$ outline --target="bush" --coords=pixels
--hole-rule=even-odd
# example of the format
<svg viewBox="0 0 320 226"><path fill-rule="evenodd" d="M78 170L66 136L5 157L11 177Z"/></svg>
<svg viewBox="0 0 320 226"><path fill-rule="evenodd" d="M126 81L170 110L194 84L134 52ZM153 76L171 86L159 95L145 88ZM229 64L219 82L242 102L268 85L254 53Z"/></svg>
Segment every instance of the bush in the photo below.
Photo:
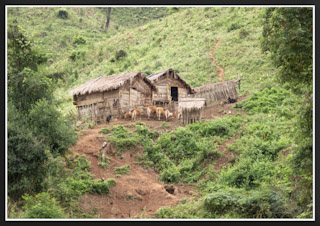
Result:
<svg viewBox="0 0 320 226"><path fill-rule="evenodd" d="M25 205L22 207L25 209L25 213L24 217L27 218L66 218L66 217L63 210L58 204L54 198L51 198L49 194L45 192L43 192L34 196L34 197L26 195L27 196L23 196L24 201L25 199Z"/></svg>
<svg viewBox="0 0 320 226"><path fill-rule="evenodd" d="M115 53L115 59L117 60L121 60L119 59L123 58L127 56L127 54L124 50L120 50Z"/></svg>
<svg viewBox="0 0 320 226"><path fill-rule="evenodd" d="M228 28L228 32L230 32L230 31L238 29L242 27L243 26L237 23L232 23Z"/></svg>
<svg viewBox="0 0 320 226"><path fill-rule="evenodd" d="M76 166L79 170L83 170L81 171L88 170L86 171L90 170L91 166L90 162L88 160L85 156L81 156L75 160Z"/></svg>
<svg viewBox="0 0 320 226"><path fill-rule="evenodd" d="M68 57L73 61L77 61L75 60L83 59L86 53L86 51L84 50L75 50L73 51L72 51L70 56Z"/></svg>
<svg viewBox="0 0 320 226"><path fill-rule="evenodd" d="M72 36L73 42L74 45L85 44L86 43L86 39L84 37L80 36L74 36L73 38Z"/></svg>
<svg viewBox="0 0 320 226"><path fill-rule="evenodd" d="M178 168L176 166L172 165L172 166L164 170L160 175L159 179L164 182L169 183L175 183L179 181L181 175Z"/></svg>
<svg viewBox="0 0 320 226"><path fill-rule="evenodd" d="M278 108L279 108L283 111L284 108L289 108L291 112L292 110L293 112L292 106L293 108L292 102L287 100L287 98L295 98L295 96L287 90L282 88L266 88L261 91L253 94L250 98L240 103L236 104L235 108L241 108L245 110L250 114L259 113L277 113L279 112ZM279 115L281 116L281 111Z"/></svg>
<svg viewBox="0 0 320 226"><path fill-rule="evenodd" d="M68 11L65 9L60 9L58 10L57 11L57 17L63 19L67 19L69 15L68 16Z"/></svg>
<svg viewBox="0 0 320 226"><path fill-rule="evenodd" d="M125 174L129 174L130 169L130 165L123 165L125 166L115 167L115 173L119 175Z"/></svg>
<svg viewBox="0 0 320 226"><path fill-rule="evenodd" d="M36 136L49 146L52 152L57 155L59 154L63 155L68 149L70 147L76 142L77 136L68 123L61 114L56 108L54 104L42 99L35 104L30 111L29 116L29 122L35 136Z"/></svg>
<svg viewBox="0 0 320 226"><path fill-rule="evenodd" d="M207 210L216 214L222 215L228 215L230 214L237 215L237 214L244 218L287 218L292 217L286 210L283 200L283 196L280 192L264 187L259 190L246 191L238 189L222 188L214 193L210 194L205 197L204 204Z"/></svg>
<svg viewBox="0 0 320 226"><path fill-rule="evenodd" d="M134 148L140 143L143 138L143 137L136 133L127 132L126 128L122 126L117 126L119 127L112 127L111 131L112 131L111 135L109 137L109 141L116 146L116 149L120 151L124 151L125 149Z"/></svg>
<svg viewBox="0 0 320 226"><path fill-rule="evenodd" d="M7 143L8 147L8 195L14 200L18 199L23 194L26 192L30 193L35 192L39 192L42 188L41 184L46 174L46 170L43 166L47 160L44 150L49 147L43 143L33 134L31 130L24 121L24 116L18 112L16 108L9 102L8 105L8 123L7 127L8 137Z"/></svg>
<svg viewBox="0 0 320 226"><path fill-rule="evenodd" d="M106 181L105 182L100 180L93 182L90 188L89 192L91 193L104 194L108 194L110 189L110 187L115 185L115 180L113 179L109 179Z"/></svg>
<svg viewBox="0 0 320 226"><path fill-rule="evenodd" d="M245 38L246 37L250 34L245 28L241 28L239 32L240 39L241 38Z"/></svg>
<svg viewBox="0 0 320 226"><path fill-rule="evenodd" d="M101 133L108 134L110 132L109 128L105 127L107 128L103 128L100 132Z"/></svg>

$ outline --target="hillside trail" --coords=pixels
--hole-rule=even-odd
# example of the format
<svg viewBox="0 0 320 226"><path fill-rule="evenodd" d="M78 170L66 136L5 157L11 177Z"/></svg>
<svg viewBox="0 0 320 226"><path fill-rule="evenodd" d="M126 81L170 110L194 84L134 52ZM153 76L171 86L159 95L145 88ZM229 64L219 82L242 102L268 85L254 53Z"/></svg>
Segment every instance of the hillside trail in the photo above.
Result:
<svg viewBox="0 0 320 226"><path fill-rule="evenodd" d="M211 61L212 65L213 65L218 68L218 76L222 82L223 80L224 82L223 74L224 76L224 68L220 67L222 66L216 65L215 60L216 60L214 55L211 49L209 52L209 54L212 59L212 63ZM219 47L220 41L218 40L217 39L216 44L214 48L214 51Z"/></svg>
<svg viewBox="0 0 320 226"><path fill-rule="evenodd" d="M100 219L116 219L145 218L153 218L156 211L160 208L172 206L182 202L182 200L198 196L198 192L196 188L185 183L173 184L174 192L167 191L166 184L158 180L159 174L152 169L152 167L146 168L140 165L136 164L136 157L143 155L143 149L140 145L136 150L125 150L120 158L113 149L106 154L109 160L109 166L105 169L98 165L98 152L106 138L105 134L99 132L106 127L111 128L114 126L124 125L129 131L135 131L135 121L120 119L113 119L109 124L103 123L96 126L92 129L81 131L81 135L76 144L69 149L76 155L85 155L91 164L90 172L94 175L95 179L102 179L115 178L116 184L107 195L89 194L85 194L82 198L79 204L81 209L85 212L91 211L95 209ZM245 114L244 110L233 110L235 103L222 106L217 106L213 108L206 108L203 113L203 121L212 120L219 117L225 117L236 114ZM180 122L176 119L167 122L150 119L150 121L143 117L139 120L146 125L149 129L158 131L160 133L174 130L181 126ZM233 143L236 138L235 137L219 146L218 150L224 154L214 162L214 167L217 171L226 164L238 157L228 149L226 145ZM130 171L128 175L121 175L121 177L117 177L114 171L116 167L124 165L130 165ZM237 100L240 102L249 96L243 96Z"/></svg>

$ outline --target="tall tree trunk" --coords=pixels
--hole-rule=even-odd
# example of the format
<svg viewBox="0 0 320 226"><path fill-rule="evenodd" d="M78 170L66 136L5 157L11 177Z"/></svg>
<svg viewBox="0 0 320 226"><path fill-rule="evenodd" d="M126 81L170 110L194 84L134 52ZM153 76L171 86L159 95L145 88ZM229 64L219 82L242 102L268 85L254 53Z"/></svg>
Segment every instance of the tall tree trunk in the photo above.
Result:
<svg viewBox="0 0 320 226"><path fill-rule="evenodd" d="M109 26L111 11L111 7L108 7L106 10L107 16L107 20L105 25L105 29L107 30Z"/></svg>

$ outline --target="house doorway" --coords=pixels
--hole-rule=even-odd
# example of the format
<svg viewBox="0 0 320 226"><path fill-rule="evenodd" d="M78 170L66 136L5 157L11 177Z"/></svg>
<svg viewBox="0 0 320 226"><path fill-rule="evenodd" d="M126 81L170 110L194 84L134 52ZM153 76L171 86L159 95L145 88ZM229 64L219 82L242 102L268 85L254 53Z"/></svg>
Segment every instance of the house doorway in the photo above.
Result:
<svg viewBox="0 0 320 226"><path fill-rule="evenodd" d="M178 87L171 87L171 96L173 101L178 101Z"/></svg>

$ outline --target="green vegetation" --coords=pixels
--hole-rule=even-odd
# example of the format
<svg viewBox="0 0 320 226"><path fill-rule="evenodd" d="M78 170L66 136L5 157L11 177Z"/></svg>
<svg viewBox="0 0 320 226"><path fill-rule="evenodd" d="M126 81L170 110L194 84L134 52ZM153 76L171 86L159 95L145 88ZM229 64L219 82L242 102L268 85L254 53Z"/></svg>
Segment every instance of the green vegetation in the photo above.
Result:
<svg viewBox="0 0 320 226"><path fill-rule="evenodd" d="M115 173L118 175L129 174L130 169L130 165L123 165L125 166L115 167Z"/></svg>
<svg viewBox="0 0 320 226"><path fill-rule="evenodd" d="M171 131L168 123L161 124L162 133L151 130L143 123L137 121L131 128L136 130L130 133L124 125L100 130L115 147L119 156L128 149L137 153L137 164L152 168L159 173L159 180L169 184L185 182L198 188L200 194L175 206L159 209L154 216L158 218L311 218L313 213L312 190L313 186L312 157L313 146L312 45L312 9L304 7L293 8L223 7L120 7L112 8L110 27L105 31L106 8L66 7L13 7L8 9L8 123L8 218L85 218L96 217L96 208L84 214L78 205L82 195L87 193L106 195L115 183L115 179L97 180L89 172L91 165L84 156L72 156L68 149L76 142L77 136L75 132L95 127L96 123L87 118L77 123L77 114L68 91L88 80L103 75L122 73L126 71L142 71L146 75L170 68L176 70L181 77L193 87L220 81L217 75L218 70L211 64L210 49L214 52L216 63L225 69L224 80L236 79L239 73L245 80L241 84L240 94L252 94L244 101L236 104L235 108L245 110L248 114L231 116L193 124ZM217 160L225 154L217 148L234 137L234 143L226 145L235 156L219 170L214 169ZM114 168L117 177L130 172L130 164ZM100 167L107 168L109 159L102 163L100 155Z"/></svg>

